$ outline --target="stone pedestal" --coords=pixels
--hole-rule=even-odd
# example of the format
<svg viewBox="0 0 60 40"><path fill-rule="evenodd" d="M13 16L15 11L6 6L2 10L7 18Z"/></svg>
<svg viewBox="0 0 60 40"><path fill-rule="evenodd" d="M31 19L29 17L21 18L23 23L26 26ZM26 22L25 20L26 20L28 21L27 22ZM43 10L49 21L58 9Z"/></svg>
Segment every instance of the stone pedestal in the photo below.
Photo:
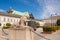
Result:
<svg viewBox="0 0 60 40"><path fill-rule="evenodd" d="M28 26L26 29L26 40L34 40L34 34L30 29Z"/></svg>
<svg viewBox="0 0 60 40"><path fill-rule="evenodd" d="M26 40L32 40L31 33L31 32L27 27L26 29Z"/></svg>

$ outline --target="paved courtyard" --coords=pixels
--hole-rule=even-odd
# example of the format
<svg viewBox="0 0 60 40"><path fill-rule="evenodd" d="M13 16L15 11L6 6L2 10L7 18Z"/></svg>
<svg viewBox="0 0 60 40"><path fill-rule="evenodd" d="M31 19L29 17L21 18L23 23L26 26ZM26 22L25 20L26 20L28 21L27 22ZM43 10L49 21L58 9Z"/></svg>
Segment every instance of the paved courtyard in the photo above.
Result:
<svg viewBox="0 0 60 40"><path fill-rule="evenodd" d="M0 30L0 40L7 40L6 38L8 38L9 40L26 40L26 30L10 30L8 32L9 35L8 36L2 36L3 34L2 31ZM52 34L43 34L41 33L41 29L37 29L37 31L33 31L37 33L32 33L33 34L34 40L48 40L49 38L50 40L60 40L60 30L57 31L52 33ZM42 36L44 36L43 38ZM27 36L28 37L29 35ZM47 39L44 39L47 38ZM44 38L44 37L46 37ZM42 36L41 35L42 35Z"/></svg>
<svg viewBox="0 0 60 40"><path fill-rule="evenodd" d="M40 31L40 29L36 29L38 30L36 31L35 32L51 40L60 40L60 30L57 31L52 33L53 34L42 34ZM45 39L41 37L40 37L35 34L34 36L35 38L33 39L38 40L48 40L46 39Z"/></svg>

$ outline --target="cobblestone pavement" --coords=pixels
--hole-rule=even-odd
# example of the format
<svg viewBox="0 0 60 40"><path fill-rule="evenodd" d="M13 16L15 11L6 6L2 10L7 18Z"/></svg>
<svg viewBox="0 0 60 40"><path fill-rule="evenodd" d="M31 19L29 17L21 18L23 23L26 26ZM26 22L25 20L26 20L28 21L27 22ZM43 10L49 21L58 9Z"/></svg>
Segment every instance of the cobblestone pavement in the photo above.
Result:
<svg viewBox="0 0 60 40"><path fill-rule="evenodd" d="M57 31L52 33L53 34L42 34L40 31L40 29L36 29L38 30L36 31L35 32L51 40L60 40L60 30ZM35 33L34 38L36 40L48 40L46 39L42 39L44 38L37 36Z"/></svg>

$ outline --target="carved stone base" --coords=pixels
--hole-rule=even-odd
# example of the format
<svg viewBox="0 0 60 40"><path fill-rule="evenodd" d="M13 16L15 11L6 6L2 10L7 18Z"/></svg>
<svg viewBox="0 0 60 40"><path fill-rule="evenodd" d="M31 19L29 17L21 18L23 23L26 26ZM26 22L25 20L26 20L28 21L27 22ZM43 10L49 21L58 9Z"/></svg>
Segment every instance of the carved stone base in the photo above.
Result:
<svg viewBox="0 0 60 40"><path fill-rule="evenodd" d="M18 30L25 30L27 28L23 26L14 26L16 27L12 27L9 29Z"/></svg>

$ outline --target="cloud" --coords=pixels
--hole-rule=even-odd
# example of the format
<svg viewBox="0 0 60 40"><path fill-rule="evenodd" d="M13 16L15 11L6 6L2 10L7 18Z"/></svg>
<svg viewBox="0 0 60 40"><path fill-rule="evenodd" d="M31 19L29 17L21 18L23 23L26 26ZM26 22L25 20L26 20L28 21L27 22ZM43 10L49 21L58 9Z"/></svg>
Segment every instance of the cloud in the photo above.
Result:
<svg viewBox="0 0 60 40"><path fill-rule="evenodd" d="M29 4L29 1L27 0L20 0L22 3Z"/></svg>
<svg viewBox="0 0 60 40"><path fill-rule="evenodd" d="M52 15L50 14L55 15L57 12L57 15L60 15L60 0L40 0L36 1L42 6L43 6L43 11L41 15L42 15L41 18L45 18L44 17L46 18L50 16Z"/></svg>
<svg viewBox="0 0 60 40"><path fill-rule="evenodd" d="M1 9L0 8L0 12L5 12L5 10Z"/></svg>

